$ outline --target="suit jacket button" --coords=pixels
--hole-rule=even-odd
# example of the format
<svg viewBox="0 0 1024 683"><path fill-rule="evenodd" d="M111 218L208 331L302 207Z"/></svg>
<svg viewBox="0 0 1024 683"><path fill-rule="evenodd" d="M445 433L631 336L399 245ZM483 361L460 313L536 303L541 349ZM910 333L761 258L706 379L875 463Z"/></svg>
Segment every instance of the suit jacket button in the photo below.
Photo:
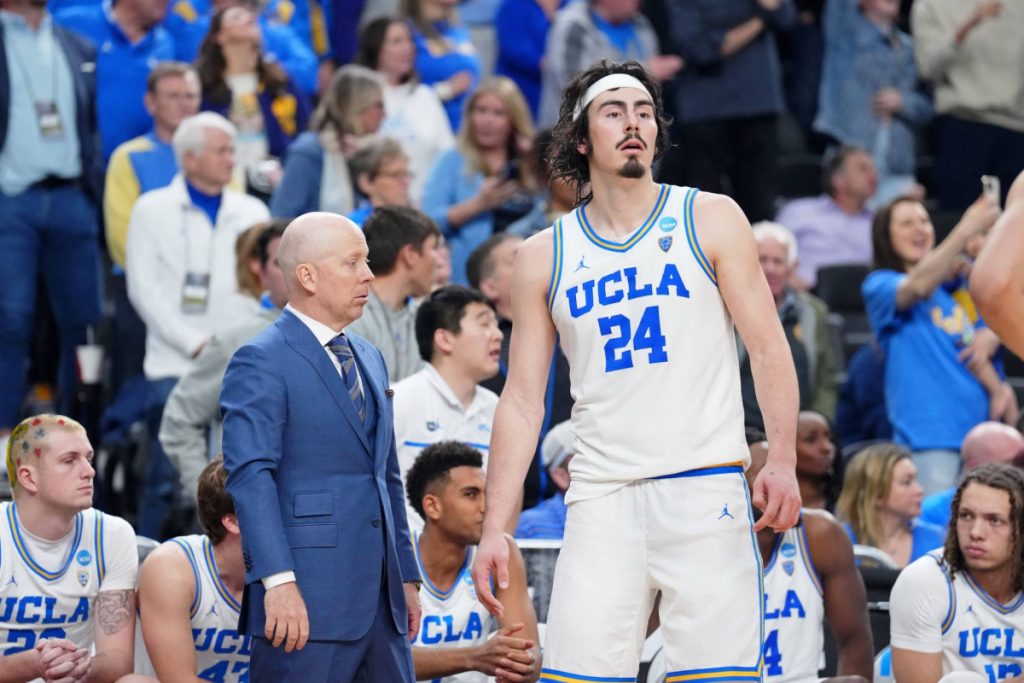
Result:
<svg viewBox="0 0 1024 683"><path fill-rule="evenodd" d="M381 527L382 521L381 519L373 519L372 522L372 527L377 528Z"/></svg>

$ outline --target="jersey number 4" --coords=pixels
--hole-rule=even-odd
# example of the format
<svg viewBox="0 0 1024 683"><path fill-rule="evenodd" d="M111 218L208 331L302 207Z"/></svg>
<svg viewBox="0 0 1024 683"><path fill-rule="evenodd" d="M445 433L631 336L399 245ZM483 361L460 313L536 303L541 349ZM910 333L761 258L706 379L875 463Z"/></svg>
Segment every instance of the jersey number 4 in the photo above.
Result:
<svg viewBox="0 0 1024 683"><path fill-rule="evenodd" d="M634 367L633 351L649 350L647 360L651 364L667 362L666 337L662 334L660 322L660 312L658 306L649 306L644 311L634 331L632 322L627 316L620 314L598 318L599 330L603 337L610 337L604 344L605 364L605 372L611 372Z"/></svg>
<svg viewBox="0 0 1024 683"><path fill-rule="evenodd" d="M780 676L783 674L782 659L778 644L778 630L772 630L764 641L763 650L763 660L765 667L765 674L768 676Z"/></svg>

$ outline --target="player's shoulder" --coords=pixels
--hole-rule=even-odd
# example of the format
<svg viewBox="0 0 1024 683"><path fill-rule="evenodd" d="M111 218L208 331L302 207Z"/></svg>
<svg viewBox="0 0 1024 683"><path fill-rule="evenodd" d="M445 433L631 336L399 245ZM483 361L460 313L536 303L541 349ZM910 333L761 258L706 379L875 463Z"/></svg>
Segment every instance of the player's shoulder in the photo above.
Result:
<svg viewBox="0 0 1024 683"><path fill-rule="evenodd" d="M829 511L821 509L811 509L805 508L801 510L801 520L810 543L812 536L826 535L829 536L836 534L841 535L843 539L850 540L838 519Z"/></svg>
<svg viewBox="0 0 1024 683"><path fill-rule="evenodd" d="M192 577L194 574L188 548L192 547L187 537L178 537L166 541L161 544L150 553L143 564L144 574L158 577L162 580L167 577Z"/></svg>
<svg viewBox="0 0 1024 683"><path fill-rule="evenodd" d="M912 562L900 571L896 584L904 591L909 588L919 590L926 593L937 588L943 588L952 582L948 565L944 559L940 551L932 551Z"/></svg>
<svg viewBox="0 0 1024 683"><path fill-rule="evenodd" d="M102 512L93 508L83 511L83 520L87 527L94 525L99 529L105 544L116 545L131 543L134 547L136 536L135 532L129 522L118 516Z"/></svg>
<svg viewBox="0 0 1024 683"><path fill-rule="evenodd" d="M723 253L729 253L739 239L744 238L753 243L749 221L739 205L731 198L725 195L711 192L698 192L693 202L692 217L693 228L702 244L713 252L720 246Z"/></svg>
<svg viewBox="0 0 1024 683"><path fill-rule="evenodd" d="M745 220L745 216L736 201L724 194L705 191L698 191L694 199L693 209L695 221L701 217L735 218L740 217Z"/></svg>

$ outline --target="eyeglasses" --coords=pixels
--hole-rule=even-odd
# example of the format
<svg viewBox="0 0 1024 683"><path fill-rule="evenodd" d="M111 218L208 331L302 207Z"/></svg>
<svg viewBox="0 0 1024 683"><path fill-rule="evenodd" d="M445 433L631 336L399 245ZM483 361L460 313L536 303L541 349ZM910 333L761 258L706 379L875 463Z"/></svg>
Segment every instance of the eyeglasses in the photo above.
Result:
<svg viewBox="0 0 1024 683"><path fill-rule="evenodd" d="M412 180L414 176L411 172L405 171L395 171L386 173L382 172L378 173L376 177L382 177L407 182Z"/></svg>
<svg viewBox="0 0 1024 683"><path fill-rule="evenodd" d="M173 102L194 102L200 100L200 95L193 93L157 93L157 97Z"/></svg>

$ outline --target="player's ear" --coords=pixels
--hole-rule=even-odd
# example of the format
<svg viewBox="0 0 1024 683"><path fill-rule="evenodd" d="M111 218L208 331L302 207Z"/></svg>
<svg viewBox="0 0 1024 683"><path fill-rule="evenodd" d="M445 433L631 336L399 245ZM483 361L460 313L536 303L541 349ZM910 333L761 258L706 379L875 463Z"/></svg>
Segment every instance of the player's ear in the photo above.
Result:
<svg viewBox="0 0 1024 683"><path fill-rule="evenodd" d="M38 468L20 459L16 463L17 488L34 493L38 491L39 483L39 473Z"/></svg>
<svg viewBox="0 0 1024 683"><path fill-rule="evenodd" d="M440 518L442 510L442 504L440 498L433 494L428 493L424 497L422 503L425 516L429 519L435 521Z"/></svg>
<svg viewBox="0 0 1024 683"><path fill-rule="evenodd" d="M223 527L232 535L240 535L240 530L236 515L232 514L226 514L220 520Z"/></svg>

